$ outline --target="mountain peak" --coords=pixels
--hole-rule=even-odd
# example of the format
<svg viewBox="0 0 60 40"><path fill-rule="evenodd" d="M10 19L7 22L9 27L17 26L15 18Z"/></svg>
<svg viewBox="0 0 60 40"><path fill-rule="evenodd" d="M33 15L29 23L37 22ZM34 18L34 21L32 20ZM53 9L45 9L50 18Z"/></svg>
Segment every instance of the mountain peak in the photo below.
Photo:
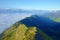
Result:
<svg viewBox="0 0 60 40"><path fill-rule="evenodd" d="M24 19L19 21L12 26L11 26L11 28L8 29L9 29L3 32L0 36L0 38L1 40L57 40L60 39L59 37L60 37L59 35L60 35L60 28L59 28L60 27L60 23L56 22L46 17L38 16L37 15L32 15L33 16L27 17ZM58 27L57 27L58 26ZM41 36L42 36L42 37ZM35 37L36 37L36 38ZM40 37L41 37L41 38Z"/></svg>

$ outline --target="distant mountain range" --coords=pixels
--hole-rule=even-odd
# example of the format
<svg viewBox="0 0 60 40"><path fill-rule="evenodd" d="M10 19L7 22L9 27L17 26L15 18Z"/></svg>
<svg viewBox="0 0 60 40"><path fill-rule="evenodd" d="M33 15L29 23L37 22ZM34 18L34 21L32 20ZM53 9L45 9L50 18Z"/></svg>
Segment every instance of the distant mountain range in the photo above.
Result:
<svg viewBox="0 0 60 40"><path fill-rule="evenodd" d="M27 38L25 40L29 40L30 39L30 40L33 40L34 39L34 40L60 40L60 23L57 22L52 20L50 18L47 17L44 17L44 16L37 16L37 15L32 15L31 17L27 17L24 19L17 22L15 24L13 24L13 26L11 26L12 27L3 32L0 36L0 38L1 40L6 40L7 39L7 40L14 40L14 39L16 40L19 39L20 40L19 38L17 38L15 35L16 35L15 33L18 32L17 34L19 35L22 35L22 34L26 33L26 36ZM35 34L35 37L33 36L33 39L32 39L32 34L30 35L29 37L28 34L30 34L29 31L28 32L24 30L27 30L26 28L32 28L31 30L33 30L33 28L32 27L35 27L37 31L37 33ZM19 26L20 24L23 24L27 26ZM7 36L5 36L6 34ZM21 40L24 39L23 38ZM9 30L11 30L9 31ZM10 33L12 33L10 34ZM22 28L23 27L23 28ZM22 30L23 29L23 30ZM29 29L28 29L29 30ZM20 31L21 31L21 32ZM32 32L32 31L31 32ZM19 32L20 32L20 33ZM34 35L34 34L33 34ZM31 36L31 37L30 36ZM15 37L16 37L16 38ZM20 37L21 38L21 37ZM36 39L35 39L36 38Z"/></svg>
<svg viewBox="0 0 60 40"><path fill-rule="evenodd" d="M17 9L0 9L0 15L2 13L6 14L4 13L23 13L28 14L26 13L34 14L35 16L35 14L40 16L41 15L43 14L43 16L47 16L51 17L49 16L55 17L59 17L60 19L60 10L53 11L43 10L29 10Z"/></svg>
<svg viewBox="0 0 60 40"><path fill-rule="evenodd" d="M49 18L58 22L60 22L60 10L53 11L41 10L29 10L17 9L0 9L0 14L3 14L1 13L6 14L13 14L17 13L22 14L29 14L42 16L49 17Z"/></svg>
<svg viewBox="0 0 60 40"><path fill-rule="evenodd" d="M60 13L60 10L54 11L42 10L30 10L18 9L1 9L0 7L0 13L34 13L38 14L43 13Z"/></svg>

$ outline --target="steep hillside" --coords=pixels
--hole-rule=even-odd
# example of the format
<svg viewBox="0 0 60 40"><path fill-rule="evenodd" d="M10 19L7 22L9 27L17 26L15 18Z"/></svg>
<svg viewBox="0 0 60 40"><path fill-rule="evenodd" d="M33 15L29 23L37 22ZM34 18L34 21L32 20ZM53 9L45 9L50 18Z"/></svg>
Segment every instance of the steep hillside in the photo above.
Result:
<svg viewBox="0 0 60 40"><path fill-rule="evenodd" d="M52 40L52 38L51 38L41 30L35 27L28 27L23 24L21 24L19 26L15 27L15 26L10 27L9 29L6 30L5 32L0 35L0 40L40 40L41 39L41 40ZM38 39L38 35L37 34L41 35L39 37L40 39ZM16 23L15 25L17 25ZM42 37L41 37L42 36Z"/></svg>
<svg viewBox="0 0 60 40"><path fill-rule="evenodd" d="M28 17L22 20L17 22L14 24L8 29L3 32L0 36L0 40L60 40L60 23L54 21L49 19L49 18L35 15L34 15L30 17Z"/></svg>
<svg viewBox="0 0 60 40"><path fill-rule="evenodd" d="M60 38L60 23L56 22L52 20L47 17L45 17L33 15L33 16L23 19L25 20L18 21L21 22L23 24L27 25L28 27L31 26L35 26L44 32L49 36L52 38L54 39L52 40L60 40L59 36Z"/></svg>
<svg viewBox="0 0 60 40"><path fill-rule="evenodd" d="M16 27L14 26L5 31L4 33L0 35L0 40L35 40L36 30L37 32L36 27L31 27L29 28L24 25L25 24L20 24L20 25Z"/></svg>

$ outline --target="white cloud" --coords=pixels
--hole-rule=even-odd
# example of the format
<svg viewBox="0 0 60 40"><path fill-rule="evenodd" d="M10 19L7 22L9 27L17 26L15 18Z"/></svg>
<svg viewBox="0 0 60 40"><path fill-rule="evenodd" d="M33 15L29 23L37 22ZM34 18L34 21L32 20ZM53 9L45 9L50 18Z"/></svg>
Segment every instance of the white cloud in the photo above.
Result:
<svg viewBox="0 0 60 40"><path fill-rule="evenodd" d="M11 26L13 24L17 21L19 21L27 17L31 16L31 14L29 14L23 13L25 14L21 13L20 14L18 13L14 14L0 14L0 33Z"/></svg>

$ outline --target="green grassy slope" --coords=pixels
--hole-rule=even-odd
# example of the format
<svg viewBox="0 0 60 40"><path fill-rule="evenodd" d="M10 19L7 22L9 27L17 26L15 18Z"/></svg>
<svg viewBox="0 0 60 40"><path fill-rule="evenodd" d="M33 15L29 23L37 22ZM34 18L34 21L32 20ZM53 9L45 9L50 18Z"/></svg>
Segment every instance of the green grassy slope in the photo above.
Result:
<svg viewBox="0 0 60 40"><path fill-rule="evenodd" d="M1 40L34 40L35 38L36 32L36 28L34 27L27 28L24 24L20 24L16 29L16 27L12 27L3 33L3 35L0 39Z"/></svg>
<svg viewBox="0 0 60 40"><path fill-rule="evenodd" d="M52 38L50 37L45 33L41 30L35 27L36 26L28 27L27 26L23 24L19 24L18 22L14 24L10 27L10 28L3 32L1 36L0 35L0 40L36 40L35 35L36 37L37 31L44 39L45 40L52 40Z"/></svg>

